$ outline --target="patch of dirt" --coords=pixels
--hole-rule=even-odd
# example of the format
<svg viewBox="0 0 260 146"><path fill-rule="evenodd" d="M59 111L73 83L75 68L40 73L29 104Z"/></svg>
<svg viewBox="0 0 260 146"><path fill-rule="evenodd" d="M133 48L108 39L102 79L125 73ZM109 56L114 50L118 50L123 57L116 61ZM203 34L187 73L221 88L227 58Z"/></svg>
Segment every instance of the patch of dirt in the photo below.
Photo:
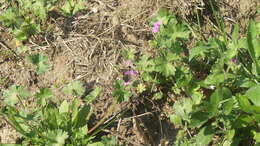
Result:
<svg viewBox="0 0 260 146"><path fill-rule="evenodd" d="M148 24L148 20L162 7L170 9L180 18L192 24L197 24L196 17L197 10L202 13L202 26L203 34L206 38L211 35L210 31L214 26L213 16L207 0L101 0L90 0L86 2L87 8L85 12L80 13L69 19L63 17L51 18L49 23L53 30L38 39L33 39L25 45L31 48L33 53L41 51L48 55L52 69L45 74L40 76L36 75L33 66L25 60L21 59L14 59L17 57L10 50L2 45L0 47L0 77L6 80L0 87L1 92L13 84L22 85L34 92L41 87L49 87L53 89L58 97L63 94L59 91L64 85L72 80L81 80L89 91L98 86L104 87L102 95L95 103L94 113L93 117L96 121L90 124L90 129L101 119L106 116L106 112L112 101L112 85L115 79L122 77L122 70L127 68L121 55L122 50L126 48L133 48L139 51L146 49L150 49L149 44L149 40L154 39ZM109 127L104 133L115 134L122 144L137 145L165 145L172 144L177 131L175 126L170 124L168 114L172 112L170 105L157 105L151 106L152 103L145 100L131 103L135 108L135 110L130 111L122 118ZM238 23L244 31L249 19L254 18L259 19L259 15L256 15L256 10L259 5L259 0L221 0L219 10L224 18L225 24L228 28L227 32L231 32L233 24ZM18 136L11 127L2 121L0 121L0 143L14 143ZM6 43L9 48L15 50L15 44L9 36L3 35L4 31L0 29L0 40ZM124 108L118 104L116 110L112 112L112 116ZM1 56L3 50L9 52L9 55Z"/></svg>

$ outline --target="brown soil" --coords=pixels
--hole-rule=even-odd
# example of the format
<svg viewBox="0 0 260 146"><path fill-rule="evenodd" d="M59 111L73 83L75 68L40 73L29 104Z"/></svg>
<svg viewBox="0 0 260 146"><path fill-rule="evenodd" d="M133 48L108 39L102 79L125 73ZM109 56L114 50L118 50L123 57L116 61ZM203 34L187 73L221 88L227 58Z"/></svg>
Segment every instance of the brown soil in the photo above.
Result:
<svg viewBox="0 0 260 146"><path fill-rule="evenodd" d="M0 89L1 91L13 84L21 85L29 89L34 92L41 87L49 87L53 89L58 97L63 94L60 91L64 84L76 79L81 80L90 90L97 86L102 86L104 90L101 97L96 101L93 119L96 119L90 125L90 127L95 125L98 121L104 117L108 108L112 100L112 85L114 80L121 77L121 71L127 67L124 62L120 53L126 48L133 48L139 51L145 49L149 49L149 42L153 37L148 25L148 21L160 8L164 7L169 9L176 13L178 17L192 24L196 24L196 9L202 12L201 20L203 33L206 39L210 34L211 28L215 27L209 5L207 0L90 0L86 2L86 11L78 14L74 17L69 19L56 15L53 11L53 16L48 23L52 31L42 36L35 37L25 45L29 47L35 52L44 52L49 58L52 65L52 70L41 76L36 75L34 69L23 56L16 56L11 50L15 50L15 44L10 36L4 28L0 26ZM171 111L171 107L170 102L162 106L159 106L148 99L144 99L130 104L133 110L129 112L115 124L104 130L106 134L116 135L122 144L137 145L167 145L173 143L176 132L174 125L170 124L167 116ZM223 16L229 33L231 32L233 23L239 23L243 31L249 19L256 18L259 22L260 18L256 13L257 6L259 6L259 0L221 0L220 12ZM0 119L0 143L15 143L19 135L6 123ZM112 114L118 113L123 107L119 105L117 109ZM129 118L129 117L141 115L139 118ZM0 108L2 105L2 101L0 97Z"/></svg>

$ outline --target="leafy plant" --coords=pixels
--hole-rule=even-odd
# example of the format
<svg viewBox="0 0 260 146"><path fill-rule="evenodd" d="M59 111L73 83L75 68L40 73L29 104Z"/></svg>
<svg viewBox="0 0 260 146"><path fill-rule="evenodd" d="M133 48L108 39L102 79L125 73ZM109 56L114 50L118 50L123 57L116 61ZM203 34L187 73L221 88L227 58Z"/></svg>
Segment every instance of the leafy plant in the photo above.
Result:
<svg viewBox="0 0 260 146"><path fill-rule="evenodd" d="M66 16L71 16L75 14L81 10L85 9L84 8L84 0L65 0L65 2L61 9L61 10L64 14Z"/></svg>
<svg viewBox="0 0 260 146"><path fill-rule="evenodd" d="M151 43L155 50L148 52L143 52L139 57L131 57L137 67L141 80L146 86L146 90L151 92L147 93L154 99L171 98L175 95L177 100L173 106L174 114L169 115L171 122L181 128L177 136L176 145L207 145L211 143L218 143L221 145L236 145L255 140L255 144L259 143L259 116L260 105L259 100L260 96L259 77L259 62L260 38L259 23L252 20L249 23L247 33L245 37L241 37L239 33L239 26L235 25L230 39L228 39L225 33L218 34L206 41L197 41L196 45L188 49L185 44L192 39L188 26L184 23L178 22L175 16L171 14L166 10L161 10L151 21L155 38ZM218 140L212 141L213 136L219 136Z"/></svg>
<svg viewBox="0 0 260 146"><path fill-rule="evenodd" d="M55 97L51 90L47 88L40 89L35 95L30 95L25 89L20 86L13 85L9 89L4 91L4 95L6 106L7 107L0 112L0 116L10 123L13 128L17 130L22 136L22 145L90 145L104 145L108 142L108 139L100 142L92 142L94 135L88 135L88 121L91 114L91 108L90 103L97 97L97 93L101 89L94 90L88 97L92 98L86 98L87 103L81 104L79 98L75 97L71 103L66 100L60 102L56 102L52 99ZM21 109L15 104L19 101L21 102L26 102L26 99L30 97L35 97L38 101L36 106L34 108L30 108L26 106ZM80 88L76 95L80 95L84 92L79 81L76 81L64 88L66 92L67 91L73 88L74 91L76 87ZM67 89L68 86L72 88ZM75 92L68 92L71 93Z"/></svg>
<svg viewBox="0 0 260 146"><path fill-rule="evenodd" d="M49 64L47 64L48 59L49 58L41 53L37 54L36 54L28 56L28 60L34 65L36 66L36 70L37 74L42 74L48 71L51 67L51 65Z"/></svg>
<svg viewBox="0 0 260 146"><path fill-rule="evenodd" d="M54 8L54 4L58 1L56 0L18 0L16 5L12 2L6 2L10 5L9 6L4 12L0 14L0 22L7 27L10 28L10 32L12 32L15 36L18 41L23 41L40 32L41 31L40 26L41 28L40 24L46 20L48 11L49 11Z"/></svg>

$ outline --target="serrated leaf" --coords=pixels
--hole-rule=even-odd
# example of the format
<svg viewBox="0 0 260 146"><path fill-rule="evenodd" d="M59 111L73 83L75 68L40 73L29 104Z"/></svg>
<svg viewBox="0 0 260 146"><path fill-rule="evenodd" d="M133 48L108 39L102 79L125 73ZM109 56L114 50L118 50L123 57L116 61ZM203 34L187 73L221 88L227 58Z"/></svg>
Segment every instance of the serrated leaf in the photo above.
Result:
<svg viewBox="0 0 260 146"><path fill-rule="evenodd" d="M37 74L42 74L46 72L50 69L51 65L49 64L47 64L48 58L48 57L42 54L33 54L35 55L30 55L28 58L28 59L32 64L36 65L37 68L36 69Z"/></svg>
<svg viewBox="0 0 260 146"><path fill-rule="evenodd" d="M67 101L68 100L64 100L60 106L59 109L59 113L63 114L61 113L67 113L69 110L69 105Z"/></svg>
<svg viewBox="0 0 260 146"><path fill-rule="evenodd" d="M199 45L193 48L189 51L189 61L190 61L195 57L201 55L205 54L203 53L209 48L207 46L203 45Z"/></svg>
<svg viewBox="0 0 260 146"><path fill-rule="evenodd" d="M254 104L254 105L259 106L260 106L260 85L255 85L257 86L252 87L246 92L245 96L249 98Z"/></svg>
<svg viewBox="0 0 260 146"><path fill-rule="evenodd" d="M85 90L85 89L82 83L81 82L76 80L77 81L74 81L70 83L63 88L63 91L65 94L77 96L82 96L84 94Z"/></svg>
<svg viewBox="0 0 260 146"><path fill-rule="evenodd" d="M80 11L81 10L85 9L84 8L84 3L83 2L85 1L81 0L77 0L77 1L74 7L73 11L73 15Z"/></svg>
<svg viewBox="0 0 260 146"><path fill-rule="evenodd" d="M90 103L94 101L99 95L101 93L102 89L101 87L98 87L94 89L90 94L85 97L85 101L88 103Z"/></svg>
<svg viewBox="0 0 260 146"><path fill-rule="evenodd" d="M62 146L64 145L66 140L69 136L68 133L60 129L57 130L47 131L45 134L46 137L48 137L49 143L50 145L57 146Z"/></svg>
<svg viewBox="0 0 260 146"><path fill-rule="evenodd" d="M30 94L27 90L20 86L14 85L13 85L3 92L4 102L8 105L14 106L19 100L19 98L24 99L25 99L30 96Z"/></svg>
<svg viewBox="0 0 260 146"><path fill-rule="evenodd" d="M41 88L39 92L35 94L37 95L34 95L38 98L37 103L43 106L45 106L47 104L47 100L53 97L54 95L52 91L50 89L46 88Z"/></svg>

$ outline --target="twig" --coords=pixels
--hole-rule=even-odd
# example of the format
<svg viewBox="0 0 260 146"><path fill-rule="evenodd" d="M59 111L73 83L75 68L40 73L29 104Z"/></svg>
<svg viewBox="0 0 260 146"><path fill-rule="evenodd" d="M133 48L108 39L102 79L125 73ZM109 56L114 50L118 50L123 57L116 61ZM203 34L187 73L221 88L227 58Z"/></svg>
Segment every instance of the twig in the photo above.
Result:
<svg viewBox="0 0 260 146"><path fill-rule="evenodd" d="M17 53L10 48L6 43L0 40L0 45L4 47L4 48L9 50L17 57L18 57Z"/></svg>
<svg viewBox="0 0 260 146"><path fill-rule="evenodd" d="M154 113L153 112L158 112L156 111L152 111L152 112L148 112L138 115L126 118L122 119L125 120L129 120L134 118L141 117L146 115L150 115Z"/></svg>

